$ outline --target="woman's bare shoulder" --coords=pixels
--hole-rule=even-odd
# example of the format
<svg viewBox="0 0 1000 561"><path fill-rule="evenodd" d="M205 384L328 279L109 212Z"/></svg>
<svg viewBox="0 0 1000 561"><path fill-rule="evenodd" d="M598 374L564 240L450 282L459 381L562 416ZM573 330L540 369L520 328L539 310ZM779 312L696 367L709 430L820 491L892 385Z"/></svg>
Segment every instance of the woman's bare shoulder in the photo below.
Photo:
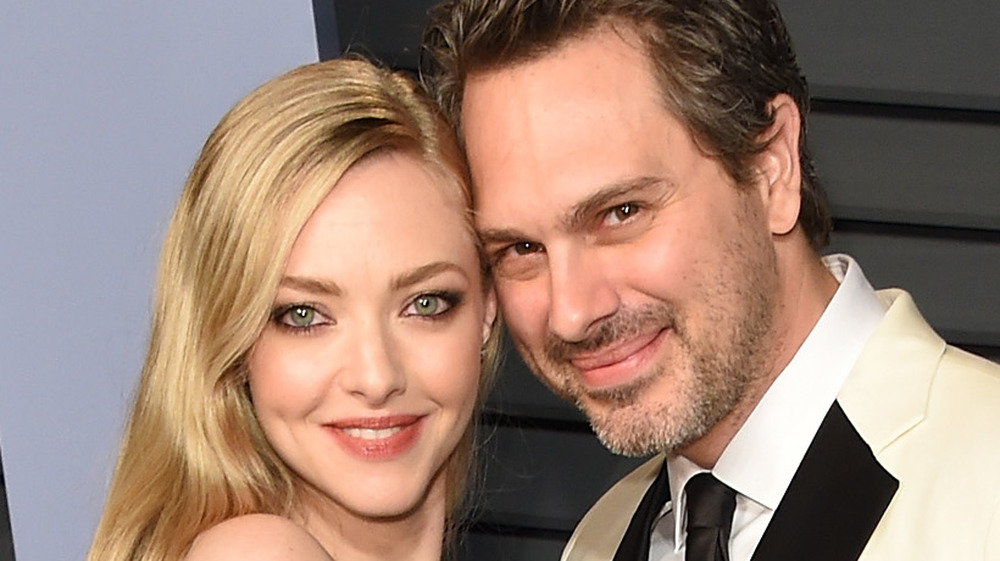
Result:
<svg viewBox="0 0 1000 561"><path fill-rule="evenodd" d="M333 561L316 539L304 528L284 517L267 514L250 514L226 520L202 532L195 540L186 556L184 561L259 561L279 559L294 561Z"/></svg>

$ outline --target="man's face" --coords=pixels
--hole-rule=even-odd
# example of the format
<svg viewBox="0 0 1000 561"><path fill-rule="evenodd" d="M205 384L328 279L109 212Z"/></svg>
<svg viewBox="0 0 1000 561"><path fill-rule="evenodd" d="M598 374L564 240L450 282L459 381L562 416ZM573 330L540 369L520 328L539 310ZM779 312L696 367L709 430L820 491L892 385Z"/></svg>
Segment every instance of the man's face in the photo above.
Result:
<svg viewBox="0 0 1000 561"><path fill-rule="evenodd" d="M469 77L462 107L465 140L477 196L477 224L493 263L504 317L517 347L533 371L555 391L573 401L587 413L599 437L615 452L638 455L684 447L723 419L746 398L749 385L764 375L778 283L774 249L759 185L737 188L721 166L702 152L684 126L660 103L657 85L636 37L607 30L591 33L538 60Z"/></svg>

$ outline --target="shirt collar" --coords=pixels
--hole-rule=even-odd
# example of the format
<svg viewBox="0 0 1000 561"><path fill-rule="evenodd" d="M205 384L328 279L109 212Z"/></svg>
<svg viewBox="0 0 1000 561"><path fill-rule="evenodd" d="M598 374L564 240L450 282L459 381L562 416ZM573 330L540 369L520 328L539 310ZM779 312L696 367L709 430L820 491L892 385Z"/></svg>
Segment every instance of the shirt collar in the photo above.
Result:
<svg viewBox="0 0 1000 561"><path fill-rule="evenodd" d="M711 473L743 496L772 510L776 509L817 430L867 340L886 312L857 263L847 255L838 254L825 257L823 262L840 284L820 318L791 360L775 380L736 435L723 452ZM678 454L668 458L668 472L674 511L675 543L682 543L684 486L690 477L705 470ZM768 466L768 469L748 469L744 466Z"/></svg>

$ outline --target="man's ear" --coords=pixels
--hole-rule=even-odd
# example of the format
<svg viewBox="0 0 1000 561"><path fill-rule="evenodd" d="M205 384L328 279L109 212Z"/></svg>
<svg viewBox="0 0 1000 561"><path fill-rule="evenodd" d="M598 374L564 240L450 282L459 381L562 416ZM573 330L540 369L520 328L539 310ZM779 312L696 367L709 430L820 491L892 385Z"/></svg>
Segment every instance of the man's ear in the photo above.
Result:
<svg viewBox="0 0 1000 561"><path fill-rule="evenodd" d="M495 327L498 310L498 305L496 293L494 288L490 287L486 292L484 302L484 316L483 320L481 345L485 346L492 332Z"/></svg>
<svg viewBox="0 0 1000 561"><path fill-rule="evenodd" d="M760 175L759 181L768 215L771 234L780 235L789 233L797 223L801 199L801 172L799 154L799 141L801 133L801 120L799 108L791 97L784 93L776 95L768 104L773 118L773 124L763 133L761 140L767 143L766 147L755 159Z"/></svg>

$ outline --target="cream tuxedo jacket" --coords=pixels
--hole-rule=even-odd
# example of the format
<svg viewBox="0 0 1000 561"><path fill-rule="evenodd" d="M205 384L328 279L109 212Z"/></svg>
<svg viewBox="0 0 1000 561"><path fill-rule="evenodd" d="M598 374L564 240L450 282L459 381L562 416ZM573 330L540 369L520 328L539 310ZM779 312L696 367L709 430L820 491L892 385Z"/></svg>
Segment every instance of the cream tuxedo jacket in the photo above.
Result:
<svg viewBox="0 0 1000 561"><path fill-rule="evenodd" d="M861 354L817 434L753 556L753 561L794 560L842 560L881 561L895 560L1000 561L1000 366L947 345L922 318L909 294L895 289L877 293L888 311ZM563 561L605 561L612 560L633 513L663 463L662 454L639 467L612 487L582 519L563 552Z"/></svg>

